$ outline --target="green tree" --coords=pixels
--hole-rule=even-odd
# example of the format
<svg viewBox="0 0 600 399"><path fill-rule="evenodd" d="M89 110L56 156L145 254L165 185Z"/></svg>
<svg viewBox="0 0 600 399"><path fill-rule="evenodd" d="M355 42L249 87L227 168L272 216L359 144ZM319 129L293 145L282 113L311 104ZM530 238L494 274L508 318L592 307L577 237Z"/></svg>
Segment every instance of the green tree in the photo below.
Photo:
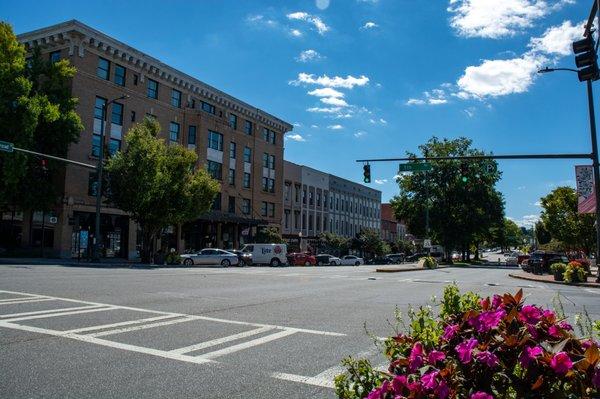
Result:
<svg viewBox="0 0 600 399"><path fill-rule="evenodd" d="M594 223L595 219L593 214L578 214L577 207L578 200L576 191L570 187L558 187L541 199L542 211L540 219L553 240L561 241L566 249L573 250L583 250L589 254L595 246L595 234Z"/></svg>
<svg viewBox="0 0 600 399"><path fill-rule="evenodd" d="M83 127L75 109L77 101L71 97L70 82L76 71L66 59L53 63L41 58L39 49L35 48L29 61L25 60L26 53L24 48L17 40L9 24L0 21L0 140L12 142L17 147L58 156L65 156L70 144L76 142ZM42 170L39 158L15 152L10 154L0 154L0 207L17 206L23 210L49 210L55 205L61 193L62 187L59 180L63 173L64 165L56 161L48 160L48 171Z"/></svg>
<svg viewBox="0 0 600 399"><path fill-rule="evenodd" d="M254 239L255 243L285 243L278 229L272 226L268 226L260 229Z"/></svg>
<svg viewBox="0 0 600 399"><path fill-rule="evenodd" d="M494 187L501 175L494 160L479 159L470 161L449 160L431 161L432 170L428 172L416 172L398 179L400 194L391 201L397 218L406 221L409 231L418 236L425 237L425 209L429 203L430 227L430 237L434 242L443 245L448 256L453 249L459 249L468 254L473 243L477 248L488 234L491 227L503 223L504 205L502 194ZM419 147L421 154L431 157L444 157L484 155L482 151L471 148L472 141L466 138L450 140L433 138ZM415 153L408 153L408 157L416 157Z"/></svg>
<svg viewBox="0 0 600 399"><path fill-rule="evenodd" d="M503 221L500 225L496 225L492 227L490 232L491 240L487 242L493 244L490 246L498 246L504 250L512 247L516 247L523 244L523 234L521 228L513 221L505 217Z"/></svg>
<svg viewBox="0 0 600 399"><path fill-rule="evenodd" d="M535 235L537 242L541 245L546 244L550 242L552 238L550 234L544 225L542 221L538 221L535 225Z"/></svg>
<svg viewBox="0 0 600 399"><path fill-rule="evenodd" d="M385 241L381 239L379 231L372 229L364 229L358 234L357 238L361 250L366 253L373 254L377 256L383 255L389 253L390 249L389 245Z"/></svg>
<svg viewBox="0 0 600 399"><path fill-rule="evenodd" d="M220 189L218 182L212 179L202 167L196 170L197 154L178 145L166 145L163 139L157 137L161 127L156 121L146 118L142 123L134 125L125 136L125 149L116 153L108 162L107 168L110 178L109 200L132 217L140 226L143 236L142 262L148 262L151 258L154 239L160 230L170 225L175 225L196 219L210 209L211 203Z"/></svg>
<svg viewBox="0 0 600 399"><path fill-rule="evenodd" d="M346 254L349 248L350 240L346 238L330 232L324 232L319 235L319 244L321 251L333 254L338 255Z"/></svg>
<svg viewBox="0 0 600 399"><path fill-rule="evenodd" d="M410 240L398 239L398 240L390 244L390 248L392 252L397 253L403 253L407 255L414 253L416 249L415 245Z"/></svg>

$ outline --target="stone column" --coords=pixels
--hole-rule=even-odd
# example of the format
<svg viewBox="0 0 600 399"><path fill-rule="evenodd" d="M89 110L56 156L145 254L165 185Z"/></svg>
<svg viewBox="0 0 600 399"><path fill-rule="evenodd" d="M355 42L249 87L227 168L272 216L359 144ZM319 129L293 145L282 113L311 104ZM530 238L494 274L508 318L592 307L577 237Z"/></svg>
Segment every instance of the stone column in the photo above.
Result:
<svg viewBox="0 0 600 399"><path fill-rule="evenodd" d="M217 244L217 248L222 248L223 244L222 237L222 224L223 223L219 222L217 224L217 238L216 242Z"/></svg>
<svg viewBox="0 0 600 399"><path fill-rule="evenodd" d="M235 249L239 249L240 245L239 244L239 235L240 225L237 223L235 223L233 229L233 248Z"/></svg>

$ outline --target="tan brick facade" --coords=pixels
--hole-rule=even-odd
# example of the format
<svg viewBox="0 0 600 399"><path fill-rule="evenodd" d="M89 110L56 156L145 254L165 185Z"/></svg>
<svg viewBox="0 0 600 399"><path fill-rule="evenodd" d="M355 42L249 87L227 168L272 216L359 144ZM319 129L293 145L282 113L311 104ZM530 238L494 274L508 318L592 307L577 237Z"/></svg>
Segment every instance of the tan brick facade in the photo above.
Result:
<svg viewBox="0 0 600 399"><path fill-rule="evenodd" d="M133 123L141 121L147 114L156 117L161 126L161 137L170 142L170 126L172 122L179 125L178 144L194 149L198 155L198 167L205 167L209 159L222 162L221 211L215 211L198 221L174 230L175 244L180 251L206 245L237 247L249 227L267 224L279 227L282 219L283 151L284 134L292 129L291 125L219 91L152 58L76 21L68 22L21 35L18 39L28 46L40 46L44 55L60 50L60 57L69 60L78 70L72 81L72 93L79 101L77 109L84 126L79 142L70 147L67 158L96 165L97 159L92 153L94 128L98 133L99 121L94 119L94 110L97 97L110 100L126 94L130 97L119 102L122 106L122 126L111 123L115 104L108 105L105 132L105 149L113 144L111 137L123 136ZM94 212L95 198L88 193L90 170L70 165L66 169L63 205L57 208L58 221L54 233L54 249L62 256L72 256L76 229L89 229L89 213ZM123 216L106 222L108 226L119 224L121 253L112 255L131 257L135 256L136 227L122 211L110 207L103 207L102 214ZM208 130L222 134L222 151L208 149ZM99 58L109 61L108 79L98 76ZM148 97L148 79L158 82L158 99ZM125 67L124 85L117 84L116 66ZM274 158L274 169L263 167L263 157L265 153ZM264 176L273 180L273 193L262 190ZM190 125L196 127L195 148L188 145ZM172 104L172 89L181 92L180 107ZM243 188L244 170L251 173L251 188ZM252 153L250 166L244 163L244 147L250 148ZM229 185L228 176L230 167L235 169L234 185ZM266 127L270 141L273 133L275 144L263 140L263 131ZM243 207L243 199L251 200L251 209L248 214ZM229 120L232 114L237 116L237 128L230 127ZM202 109L202 101L214 108L214 114ZM252 123L251 135L244 132L246 120ZM231 143L235 143L235 159L230 159ZM230 197L235 198L235 209L229 209ZM263 202L268 202L267 215L263 213Z"/></svg>

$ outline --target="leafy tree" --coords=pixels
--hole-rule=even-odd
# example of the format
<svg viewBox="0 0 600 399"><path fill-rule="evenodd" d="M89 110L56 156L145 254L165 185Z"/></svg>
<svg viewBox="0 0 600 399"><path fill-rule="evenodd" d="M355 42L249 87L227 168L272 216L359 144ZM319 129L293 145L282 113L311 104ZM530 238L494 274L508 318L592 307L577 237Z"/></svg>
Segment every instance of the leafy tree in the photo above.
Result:
<svg viewBox="0 0 600 399"><path fill-rule="evenodd" d="M134 125L125 136L125 149L116 153L108 162L107 168L110 178L109 200L132 217L140 226L143 236L142 262L148 262L151 258L154 239L160 230L170 225L175 225L196 219L210 209L211 203L220 189L218 182L212 179L203 168L195 169L197 154L178 145L166 145L163 139L157 137L161 127L156 121L146 118L142 123Z"/></svg>
<svg viewBox="0 0 600 399"><path fill-rule="evenodd" d="M277 228L271 226L267 226L260 229L255 237L254 241L257 243L284 243L283 239Z"/></svg>
<svg viewBox="0 0 600 399"><path fill-rule="evenodd" d="M535 225L535 234L537 242L541 245L546 244L550 242L552 238L550 234L547 230L542 221L538 221Z"/></svg>
<svg viewBox="0 0 600 399"><path fill-rule="evenodd" d="M75 111L77 100L71 97L70 82L76 71L66 59L53 63L42 59L38 48L34 49L31 59L27 63L25 49L17 40L9 24L0 21L0 140L12 142L17 147L58 156L65 156L70 144L78 141L80 132L83 128L79 117ZM39 158L15 152L11 154L0 154L0 207L17 206L24 210L49 210L55 205L63 187L58 182L65 166L57 161L48 160L48 172L42 170Z"/></svg>
<svg viewBox="0 0 600 399"><path fill-rule="evenodd" d="M493 226L491 229L491 242L492 246L498 246L503 249L507 249L511 247L517 247L523 243L523 234L521 228L513 221L505 217L503 221L499 226Z"/></svg>
<svg viewBox="0 0 600 399"><path fill-rule="evenodd" d="M360 246L360 249L364 252L376 255L382 255L386 253L389 253L390 249L389 245L385 241L381 239L380 234L377 230L371 229L364 229L358 234L357 238Z"/></svg>
<svg viewBox="0 0 600 399"><path fill-rule="evenodd" d="M593 214L578 214L577 207L578 200L576 191L570 187L558 187L541 199L542 211L541 216L541 220L553 240L561 241L568 250L583 250L589 254L595 245L595 234L594 223L595 219Z"/></svg>
<svg viewBox="0 0 600 399"><path fill-rule="evenodd" d="M416 251L416 247L415 246L412 242L408 240L398 239L398 240L390 244L390 250L395 253L403 253L407 255L414 253Z"/></svg>
<svg viewBox="0 0 600 399"><path fill-rule="evenodd" d="M319 235L319 245L322 251L338 255L344 254L348 251L350 243L349 239L330 232L324 232Z"/></svg>
<svg viewBox="0 0 600 399"><path fill-rule="evenodd" d="M397 218L406 221L409 231L418 236L425 237L425 209L429 203L430 227L430 238L445 247L447 258L453 249L459 249L468 254L472 244L479 245L489 233L490 228L495 225L499 225L503 222L504 205L502 195L494 186L501 177L494 160L481 159L468 161L450 160L431 161L432 170L428 172L417 172L398 179L400 194L391 201ZM450 140L433 138L419 147L421 154L431 157L444 157L484 155L482 151L471 148L472 141L466 138ZM408 157L416 157L415 153L408 153Z"/></svg>

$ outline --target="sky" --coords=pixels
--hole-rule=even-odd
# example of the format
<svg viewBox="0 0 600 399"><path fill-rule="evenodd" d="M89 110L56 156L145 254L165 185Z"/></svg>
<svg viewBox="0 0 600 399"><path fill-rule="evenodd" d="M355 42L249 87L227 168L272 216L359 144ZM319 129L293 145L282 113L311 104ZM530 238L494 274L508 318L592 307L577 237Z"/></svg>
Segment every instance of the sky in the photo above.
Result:
<svg viewBox="0 0 600 399"><path fill-rule="evenodd" d="M0 1L0 19L10 22L17 34L71 19L79 20L162 61L294 125L285 142L285 159L362 183L362 165L354 162L358 159L401 157L433 136L444 138L469 137L475 148L497 154L550 153L591 153L586 88L573 73L562 72L540 75L535 72L545 66L574 68L571 42L582 37L583 25L591 6L592 0L295 0L111 1ZM574 166L588 161L553 160L533 161L499 161L502 178L498 185L506 200L506 215L521 225L529 225L540 215L539 199L558 185L574 185ZM372 187L381 190L385 202L399 192L395 178L399 163L372 163Z"/></svg>

